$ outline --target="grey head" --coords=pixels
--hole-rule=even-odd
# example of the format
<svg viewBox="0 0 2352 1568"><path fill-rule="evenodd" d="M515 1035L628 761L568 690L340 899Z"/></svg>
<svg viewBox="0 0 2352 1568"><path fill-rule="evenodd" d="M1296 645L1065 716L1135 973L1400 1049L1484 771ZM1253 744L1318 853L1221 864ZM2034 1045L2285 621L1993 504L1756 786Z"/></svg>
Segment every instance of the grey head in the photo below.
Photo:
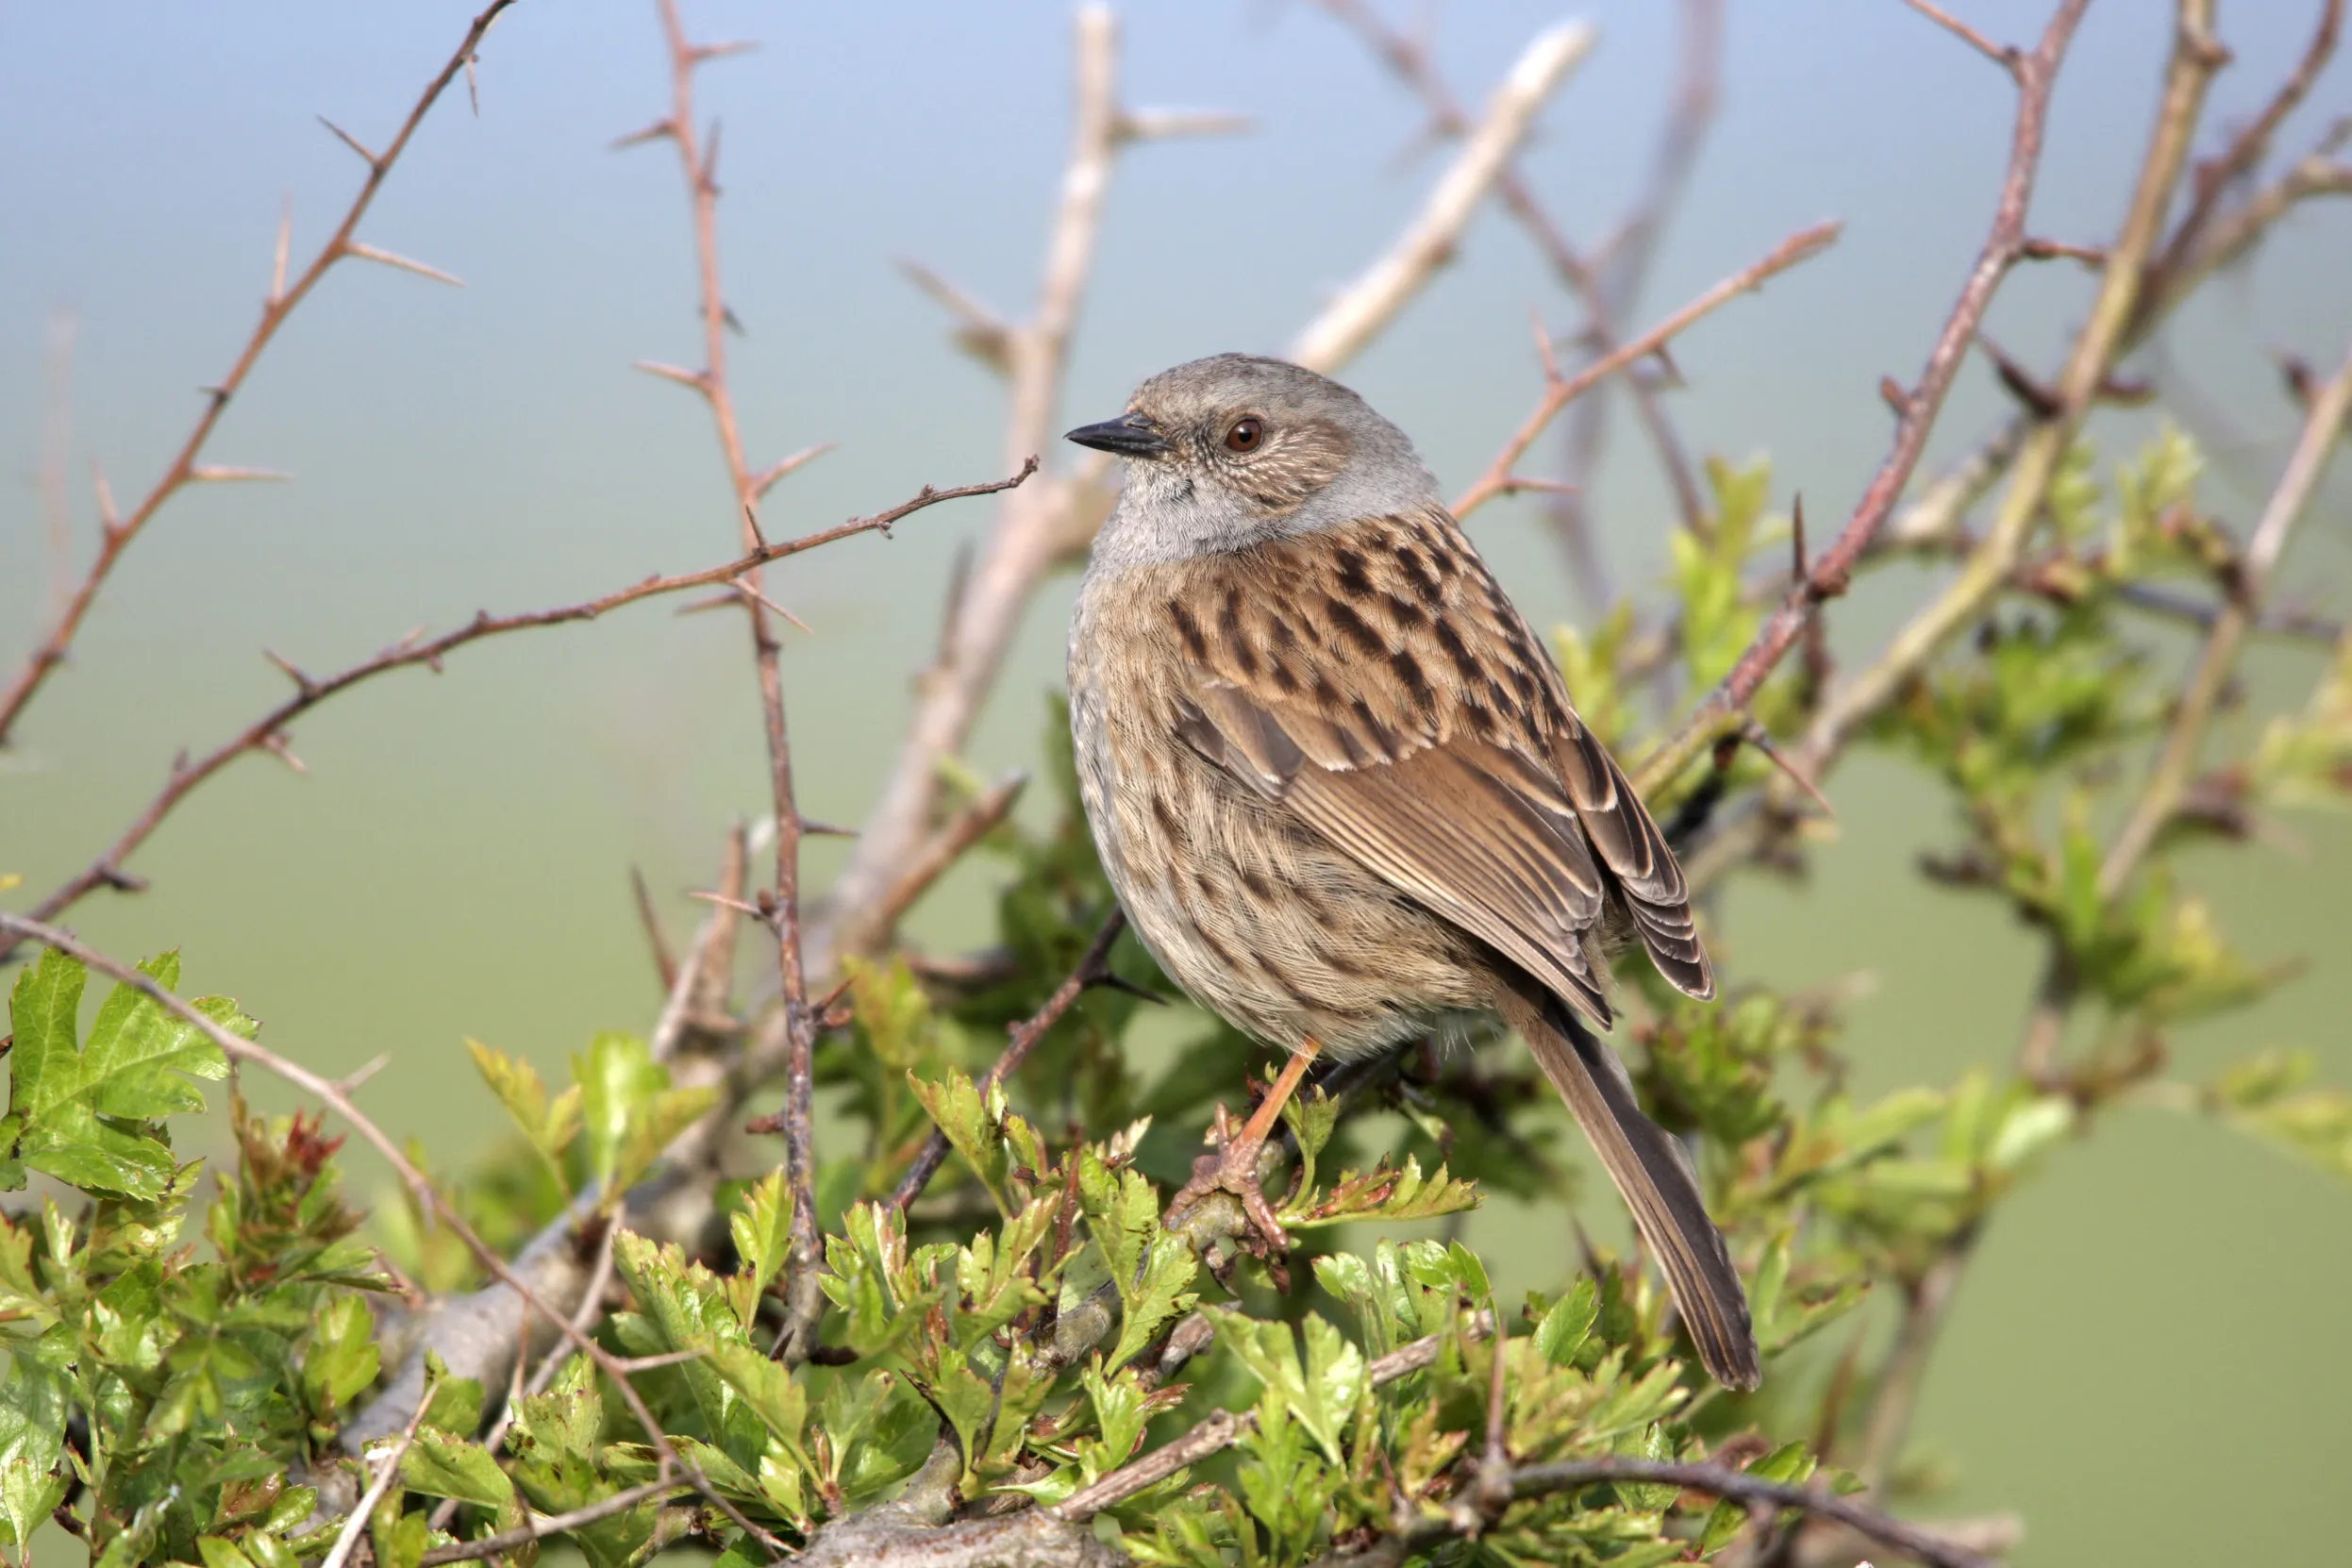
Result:
<svg viewBox="0 0 2352 1568"><path fill-rule="evenodd" d="M1136 389L1122 418L1071 430L1065 439L1124 459L1127 470L1121 498L1094 544L1093 567L1113 570L1238 550L1281 538L1437 503L1435 481L1403 433L1349 389L1300 366L1272 359L1229 353L1192 361L1156 375Z"/></svg>

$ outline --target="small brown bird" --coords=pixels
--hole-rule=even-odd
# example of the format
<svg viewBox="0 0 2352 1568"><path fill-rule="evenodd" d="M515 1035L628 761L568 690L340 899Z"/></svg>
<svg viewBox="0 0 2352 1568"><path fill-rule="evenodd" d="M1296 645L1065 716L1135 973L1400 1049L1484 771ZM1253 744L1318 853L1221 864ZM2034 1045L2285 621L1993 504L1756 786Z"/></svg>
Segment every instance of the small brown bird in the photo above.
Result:
<svg viewBox="0 0 2352 1568"><path fill-rule="evenodd" d="M1760 1376L1744 1293L1682 1147L1642 1113L1622 1063L1578 1019L1609 1027L1608 940L1637 939L1671 984L1702 999L1714 990L1676 858L1616 763L1573 711L1559 674L1450 514L1407 437L1349 390L1289 362L1228 354L1178 366L1143 383L1121 418L1070 431L1068 439L1126 460L1123 495L1096 541L1071 629L1068 673L1081 792L1102 861L1136 931L1172 979L1242 1030L1293 1054L1273 1092L1186 1191L1233 1190L1269 1241L1284 1241L1257 1182L1258 1156L1281 1105L1317 1052L1362 1055L1420 1036L1450 1015L1493 1011L1525 1038L1625 1196L1710 1373L1727 1386L1752 1388Z"/></svg>

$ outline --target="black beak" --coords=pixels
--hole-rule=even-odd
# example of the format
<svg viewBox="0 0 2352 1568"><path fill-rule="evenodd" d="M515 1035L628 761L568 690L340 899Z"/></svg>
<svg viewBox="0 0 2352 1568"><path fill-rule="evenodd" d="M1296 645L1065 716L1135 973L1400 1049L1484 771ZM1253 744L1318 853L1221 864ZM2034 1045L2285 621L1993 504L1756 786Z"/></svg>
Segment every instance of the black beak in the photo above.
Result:
<svg viewBox="0 0 2352 1568"><path fill-rule="evenodd" d="M1065 439L1081 445L1125 458L1148 459L1163 457L1173 450L1171 443L1159 434L1150 422L1140 415L1131 413L1118 419L1081 426L1066 432Z"/></svg>

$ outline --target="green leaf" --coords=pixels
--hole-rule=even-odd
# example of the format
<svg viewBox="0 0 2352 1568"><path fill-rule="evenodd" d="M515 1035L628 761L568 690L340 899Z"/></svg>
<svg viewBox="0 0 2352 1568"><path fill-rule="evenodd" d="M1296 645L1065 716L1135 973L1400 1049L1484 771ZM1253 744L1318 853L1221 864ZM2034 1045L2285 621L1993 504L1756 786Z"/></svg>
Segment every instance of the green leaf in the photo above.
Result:
<svg viewBox="0 0 2352 1568"><path fill-rule="evenodd" d="M314 1319L309 1343L302 1360L302 1381L313 1410L325 1420L373 1384L379 1370L379 1353L374 1339L373 1314L364 1299L356 1293L336 1293L321 1304Z"/></svg>
<svg viewBox="0 0 2352 1568"><path fill-rule="evenodd" d="M1307 1430L1333 1464L1343 1463L1341 1435L1369 1388L1368 1365L1360 1350L1318 1314L1309 1313L1301 1327L1306 1351L1303 1361L1289 1324L1255 1320L1233 1311L1219 1310L1208 1314L1217 1336L1264 1386L1268 1396L1260 1402L1261 1412L1270 1406L1282 1408Z"/></svg>
<svg viewBox="0 0 2352 1568"><path fill-rule="evenodd" d="M1538 1353L1552 1366L1568 1367L1586 1341L1599 1317L1598 1292L1590 1276L1580 1276L1573 1288L1547 1310L1534 1331L1533 1343Z"/></svg>
<svg viewBox="0 0 2352 1568"><path fill-rule="evenodd" d="M624 1184L620 1178L631 1135L653 1100L668 1086L668 1074L653 1060L644 1042L633 1036L609 1031L594 1035L585 1055L573 1058L574 1074L581 1093L581 1119L588 1142L590 1170L603 1186L609 1202Z"/></svg>
<svg viewBox="0 0 2352 1568"><path fill-rule="evenodd" d="M117 984L101 1006L81 1053L82 1094L99 1116L153 1121L173 1113L204 1109L203 1096L181 1075L215 1079L225 1077L228 1066L218 1046L204 1031L130 985ZM194 1001L193 1008L238 1038L250 1038L256 1026L225 998L209 997ZM140 965L140 970L166 990L176 990L180 969L177 952L168 952Z"/></svg>
<svg viewBox="0 0 2352 1568"><path fill-rule="evenodd" d="M500 1511L514 1503L514 1486L482 1444L438 1428L421 1426L402 1462L402 1480L411 1490L432 1496L449 1498Z"/></svg>
<svg viewBox="0 0 2352 1568"><path fill-rule="evenodd" d="M1672 1505L1681 1490L1672 1483L1649 1483L1619 1481L1613 1484L1617 1495L1626 1508L1642 1513L1660 1512ZM1674 1444L1661 1425L1652 1425L1631 1441L1621 1444L1618 1451L1625 1456L1660 1462L1669 1461L1675 1458Z"/></svg>
<svg viewBox="0 0 2352 1568"><path fill-rule="evenodd" d="M528 1061L508 1056L469 1037L464 1043L482 1076L511 1118L553 1173L559 1188L568 1193L571 1188L561 1155L580 1127L582 1095L578 1083L570 1086L551 1103L540 1074Z"/></svg>
<svg viewBox="0 0 2352 1568"><path fill-rule="evenodd" d="M790 1252L792 1198L780 1166L743 1193L740 1207L729 1218L729 1229L740 1263L739 1273L727 1281L730 1302L746 1332L752 1327L759 1295L779 1272Z"/></svg>
<svg viewBox="0 0 2352 1568"><path fill-rule="evenodd" d="M1792 1442L1761 1458L1746 1469L1745 1474L1760 1479L1789 1484L1800 1484L1810 1477L1816 1465L1804 1442ZM1722 1549L1739 1536L1749 1519L1746 1506L1721 1500L1710 1510L1701 1534L1700 1556L1706 1556Z"/></svg>
<svg viewBox="0 0 2352 1568"><path fill-rule="evenodd" d="M251 1559L234 1543L223 1537L207 1535L198 1537L196 1543L206 1568L257 1568Z"/></svg>
<svg viewBox="0 0 2352 1568"><path fill-rule="evenodd" d="M1108 1171L1091 1150L1079 1150L1079 1194L1090 1230L1102 1251L1123 1307L1121 1331L1107 1365L1114 1371L1148 1344L1166 1322L1192 1308L1198 1296L1188 1289L1199 1270L1196 1256L1181 1238L1169 1235L1159 1226L1158 1195L1147 1179L1132 1169Z"/></svg>
<svg viewBox="0 0 2352 1568"><path fill-rule="evenodd" d="M63 1469L65 1429L72 1395L73 1340L70 1329L62 1326L36 1340L4 1341L9 1363L0 1381L0 1511L19 1546L28 1545L32 1534L64 1497L66 1479L50 1472Z"/></svg>
<svg viewBox="0 0 2352 1568"><path fill-rule="evenodd" d="M1004 1133L1007 1102L1002 1085L992 1086L984 1097L972 1077L951 1068L938 1081L926 1081L908 1072L909 1087L953 1148L978 1177L1002 1213L1009 1217L1018 1207L1008 1186L1010 1159Z"/></svg>

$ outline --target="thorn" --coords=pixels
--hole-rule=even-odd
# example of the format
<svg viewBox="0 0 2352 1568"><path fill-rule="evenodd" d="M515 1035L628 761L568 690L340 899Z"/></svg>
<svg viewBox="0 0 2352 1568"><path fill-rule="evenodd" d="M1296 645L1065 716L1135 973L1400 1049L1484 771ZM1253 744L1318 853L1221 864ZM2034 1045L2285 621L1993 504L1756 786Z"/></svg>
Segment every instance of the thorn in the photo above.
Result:
<svg viewBox="0 0 2352 1568"><path fill-rule="evenodd" d="M2021 242L2018 253L2021 259L2036 260L2070 259L2093 269L2103 268L2107 259L2107 251L2100 247L2070 243L2043 239L2028 238Z"/></svg>
<svg viewBox="0 0 2352 1568"><path fill-rule="evenodd" d="M320 123L374 169L380 167L380 160L375 153L333 122L321 115L317 119Z"/></svg>
<svg viewBox="0 0 2352 1568"><path fill-rule="evenodd" d="M609 149L617 151L675 136L675 125L672 120L664 118L634 132L624 135L611 142Z"/></svg>
<svg viewBox="0 0 2352 1568"><path fill-rule="evenodd" d="M1527 492L1560 494L1580 493L1582 487L1561 480L1511 475L1504 477L1494 493L1506 495Z"/></svg>
<svg viewBox="0 0 2352 1568"><path fill-rule="evenodd" d="M926 266L909 259L900 258L894 263L902 275L958 321L950 336L956 346L1002 376L1010 374L1013 330L1002 317Z"/></svg>
<svg viewBox="0 0 2352 1568"><path fill-rule="evenodd" d="M478 84L476 75L477 55L470 51L466 56L464 69L472 114L475 119L479 120Z"/></svg>
<svg viewBox="0 0 2352 1568"><path fill-rule="evenodd" d="M1673 355L1670 344L1661 342L1648 358L1655 360L1660 369L1662 379L1658 385L1663 389L1676 390L1687 387L1688 383Z"/></svg>
<svg viewBox="0 0 2352 1568"><path fill-rule="evenodd" d="M630 877L636 908L655 960L662 993L666 995L675 988L677 971L676 961L662 933L647 885L639 867L631 865Z"/></svg>
<svg viewBox="0 0 2352 1568"><path fill-rule="evenodd" d="M1804 582L1809 576L1807 540L1801 492L1793 498L1792 519L1793 581Z"/></svg>
<svg viewBox="0 0 2352 1568"><path fill-rule="evenodd" d="M1256 121L1251 115L1224 111L1167 109L1144 109L1120 112L1113 121L1111 135L1114 143L1188 137L1237 134L1255 128Z"/></svg>
<svg viewBox="0 0 2352 1568"><path fill-rule="evenodd" d="M150 885L146 878L123 871L118 867L109 865L99 869L96 874L99 881L114 891L132 893L144 892Z"/></svg>
<svg viewBox="0 0 2352 1568"><path fill-rule="evenodd" d="M755 499L763 497L774 485L801 467L836 448L839 442L827 441L805 448L776 462L754 477L750 491Z"/></svg>
<svg viewBox="0 0 2352 1568"><path fill-rule="evenodd" d="M288 738L282 731L271 731L259 742L259 747L277 757L296 773L307 776L309 772L308 767L291 749Z"/></svg>
<svg viewBox="0 0 2352 1568"><path fill-rule="evenodd" d="M731 608L741 605L741 600L736 594L724 592L709 598L692 601L681 606L675 613L681 616L707 612L715 609Z"/></svg>
<svg viewBox="0 0 2352 1568"><path fill-rule="evenodd" d="M721 318L724 325L738 337L747 337L747 332L740 319L730 306L722 305Z"/></svg>
<svg viewBox="0 0 2352 1568"><path fill-rule="evenodd" d="M289 472L260 468L213 465L195 465L187 470L188 482L196 483L267 482L289 482L294 476Z"/></svg>
<svg viewBox="0 0 2352 1568"><path fill-rule="evenodd" d="M291 195L287 195L282 205L281 221L276 233L271 286L266 303L274 307L283 299L290 249L291 232Z"/></svg>
<svg viewBox="0 0 2352 1568"><path fill-rule="evenodd" d="M762 45L757 41L740 40L690 46L685 52L687 64L696 67L716 59L759 51Z"/></svg>
<svg viewBox="0 0 2352 1568"><path fill-rule="evenodd" d="M1562 378L1559 369L1552 337L1544 325L1539 308L1530 305L1529 311L1530 324L1547 388L1559 386Z"/></svg>
<svg viewBox="0 0 2352 1568"><path fill-rule="evenodd" d="M1097 976L1089 976L1085 983L1085 989L1105 989L1124 993L1156 1006L1169 1006L1168 998L1157 992L1106 970Z"/></svg>
<svg viewBox="0 0 2352 1568"><path fill-rule="evenodd" d="M2310 361L2289 352L2281 351L2276 355L2278 369L2290 396L2301 407L2308 410L2317 392L2317 378Z"/></svg>
<svg viewBox="0 0 2352 1568"><path fill-rule="evenodd" d="M108 536L112 537L119 532L121 525L109 485L97 459L93 457L92 460L92 472L94 496L102 527Z"/></svg>
<svg viewBox="0 0 2352 1568"><path fill-rule="evenodd" d="M265 647L262 651L264 657L283 673L294 685L300 694L306 697L311 696L317 690L316 685L308 675L289 660L273 650Z"/></svg>
<svg viewBox="0 0 2352 1568"><path fill-rule="evenodd" d="M831 837L848 839L859 837L859 830L811 819L800 818L799 830L805 836Z"/></svg>
<svg viewBox="0 0 2352 1568"><path fill-rule="evenodd" d="M462 281L454 275L436 267L357 241L345 241L341 248L344 254L418 275L458 288L464 287Z"/></svg>
<svg viewBox="0 0 2352 1568"><path fill-rule="evenodd" d="M768 542L760 525L757 510L753 503L746 501L742 507L744 523L755 542L756 548L763 554L769 547Z"/></svg>
<svg viewBox="0 0 2352 1568"><path fill-rule="evenodd" d="M805 633L814 636L813 629L790 610L769 597L744 578L728 578L729 583L742 594L788 621Z"/></svg>
<svg viewBox="0 0 2352 1568"><path fill-rule="evenodd" d="M1797 768L1779 749L1760 725L1751 718L1742 736L1746 743L1762 755L1794 783L1820 807L1826 817L1833 823L1836 819L1835 810L1814 782Z"/></svg>
<svg viewBox="0 0 2352 1568"><path fill-rule="evenodd" d="M1878 386L1878 392L1883 402L1901 419L1910 417L1912 407L1912 397L1891 376L1882 376Z"/></svg>
<svg viewBox="0 0 2352 1568"><path fill-rule="evenodd" d="M778 1113L767 1113L748 1119L743 1125L742 1130L745 1134L755 1136L770 1136L781 1133L783 1121Z"/></svg>
<svg viewBox="0 0 2352 1568"><path fill-rule="evenodd" d="M2046 422L2056 417L2062 408L2062 400L2055 391L2044 385L1980 331L1976 335L1978 344L1993 361L1999 381L2027 409L2035 420Z"/></svg>
<svg viewBox="0 0 2352 1568"><path fill-rule="evenodd" d="M722 907L766 921L771 918L771 912L759 907L714 892L692 891L686 896Z"/></svg>
<svg viewBox="0 0 2352 1568"><path fill-rule="evenodd" d="M639 360L632 367L643 373L675 382L699 392L707 392L709 381L707 373L687 370L677 366L656 361Z"/></svg>
<svg viewBox="0 0 2352 1568"><path fill-rule="evenodd" d="M390 1052L379 1054L336 1081L337 1090L347 1095L370 1080L392 1059Z"/></svg>

